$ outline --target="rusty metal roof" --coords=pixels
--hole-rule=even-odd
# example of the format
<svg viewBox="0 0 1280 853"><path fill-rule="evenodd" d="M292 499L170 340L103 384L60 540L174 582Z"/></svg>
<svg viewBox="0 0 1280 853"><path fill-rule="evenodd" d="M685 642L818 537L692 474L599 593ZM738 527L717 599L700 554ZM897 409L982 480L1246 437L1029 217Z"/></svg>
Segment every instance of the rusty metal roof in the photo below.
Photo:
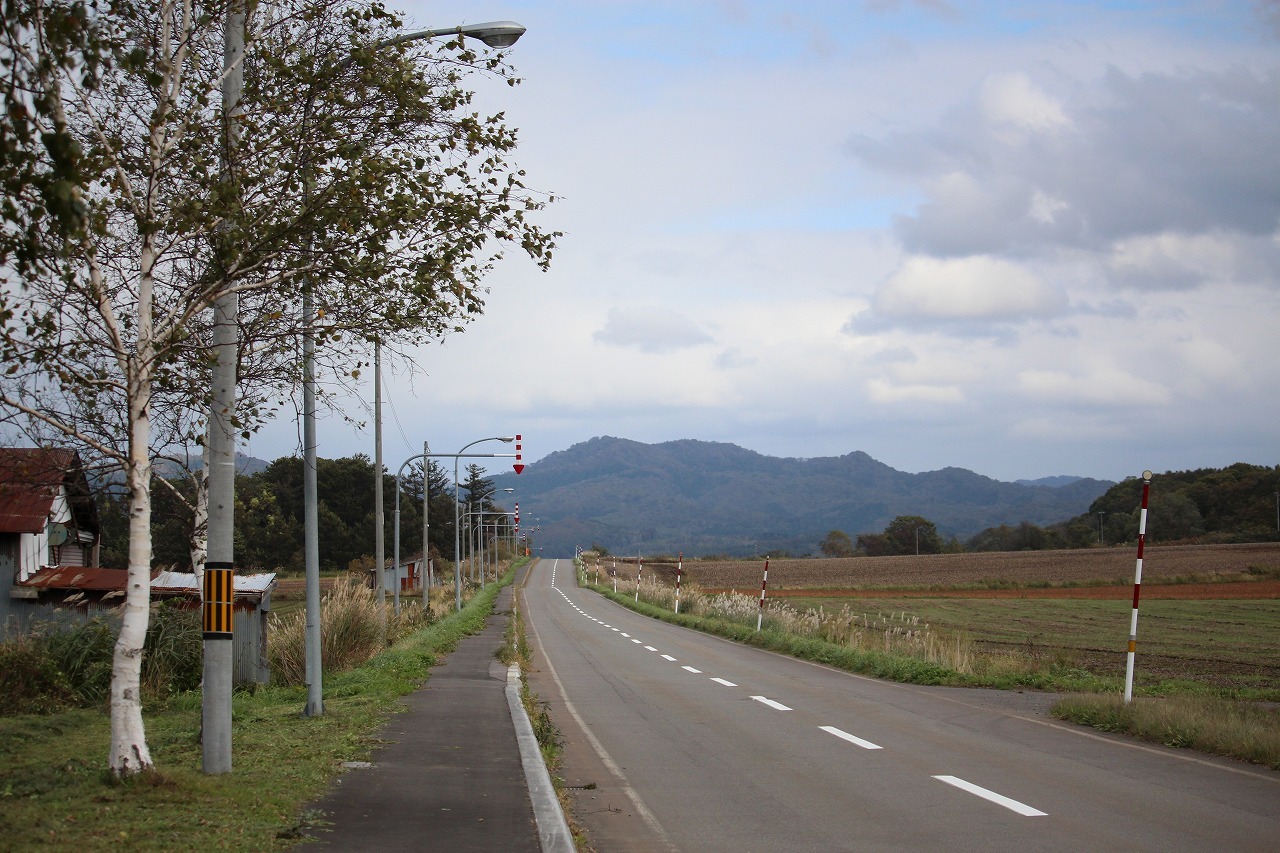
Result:
<svg viewBox="0 0 1280 853"><path fill-rule="evenodd" d="M0 533L41 533L48 522L53 503L61 488L66 484L69 470L77 465L77 456L73 451L47 448L0 448Z"/></svg>
<svg viewBox="0 0 1280 853"><path fill-rule="evenodd" d="M15 585L46 589L56 589L90 591L125 591L128 580L128 570L79 567L45 567L24 581ZM160 571L153 574L150 585L152 594L199 596L199 590L194 573ZM249 575L236 575L234 579L234 594L238 597L260 597L274 588L276 584L276 573L262 573Z"/></svg>
<svg viewBox="0 0 1280 853"><path fill-rule="evenodd" d="M116 590L123 591L127 588L128 570L69 566L67 567L46 567L32 575L24 582L15 582L16 585L48 589L70 589L104 591Z"/></svg>

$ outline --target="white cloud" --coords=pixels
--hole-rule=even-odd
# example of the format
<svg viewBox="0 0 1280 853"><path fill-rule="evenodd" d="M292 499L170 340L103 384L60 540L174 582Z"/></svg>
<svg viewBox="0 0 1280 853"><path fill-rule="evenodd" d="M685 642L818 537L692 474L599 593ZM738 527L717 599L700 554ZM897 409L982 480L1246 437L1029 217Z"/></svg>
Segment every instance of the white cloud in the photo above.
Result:
<svg viewBox="0 0 1280 853"><path fill-rule="evenodd" d="M713 338L688 318L672 310L650 306L633 306L609 310L606 324L592 336L596 341L613 346L632 347L647 353L664 353L693 347L714 342Z"/></svg>
<svg viewBox="0 0 1280 853"><path fill-rule="evenodd" d="M1035 85L1025 73L1016 72L994 75L986 79L981 86L978 98L982 114L992 124L1008 124L1022 129L1041 132L1068 129L1071 125L1062 104Z"/></svg>
<svg viewBox="0 0 1280 853"><path fill-rule="evenodd" d="M867 382L868 397L872 402L889 404L906 403L956 404L966 402L963 392L955 386L918 384L908 385L896 385L881 379L873 379Z"/></svg>
<svg viewBox="0 0 1280 853"><path fill-rule="evenodd" d="M1212 283L1266 281L1273 284L1280 282L1280 235L1253 237L1221 231L1195 234L1168 232L1137 236L1116 242L1105 261L1111 280L1122 286L1144 289L1180 290Z"/></svg>
<svg viewBox="0 0 1280 853"><path fill-rule="evenodd" d="M899 320L1002 320L1049 316L1060 313L1066 303L1062 292L1043 281L1026 268L1010 261L986 256L953 259L910 257L889 279L875 296L874 305L878 314Z"/></svg>
<svg viewBox="0 0 1280 853"><path fill-rule="evenodd" d="M1054 370L1026 370L1017 374L1018 389L1029 399L1051 402L1057 406L1068 407L1075 405L1165 405L1172 401L1172 393L1160 384L1119 369L1099 369L1084 375Z"/></svg>

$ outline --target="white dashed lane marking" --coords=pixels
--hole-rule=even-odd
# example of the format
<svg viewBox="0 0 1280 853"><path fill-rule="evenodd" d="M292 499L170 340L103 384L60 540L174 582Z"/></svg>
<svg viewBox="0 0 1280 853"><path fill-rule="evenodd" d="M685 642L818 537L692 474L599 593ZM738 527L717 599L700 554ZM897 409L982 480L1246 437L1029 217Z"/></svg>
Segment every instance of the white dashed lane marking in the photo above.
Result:
<svg viewBox="0 0 1280 853"><path fill-rule="evenodd" d="M1022 815L1031 817L1038 816L1047 816L1044 812L1017 801L953 776L940 775L933 778L977 796Z"/></svg>
<svg viewBox="0 0 1280 853"><path fill-rule="evenodd" d="M954 776L937 775L932 778L1024 816L1045 816L1046 813L1020 802ZM601 626L619 634L638 646L644 641L632 637L627 633L592 616L571 600L567 594L555 587L555 571L553 565L552 578L552 587L580 614ZM819 729L840 739L866 750L882 750L881 746L833 726L823 725ZM792 711L791 707L762 695L753 695L751 699L773 709L781 711ZM710 680L726 687L739 687L736 683L720 677L711 677ZM702 670L683 664L682 669L694 674L702 674ZM661 657L666 661L677 662L677 657L662 652ZM642 645L647 651L658 652L657 648L650 645Z"/></svg>
<svg viewBox="0 0 1280 853"><path fill-rule="evenodd" d="M868 750L874 750L883 749L878 745L857 737L854 735L832 726L819 726L821 730Z"/></svg>

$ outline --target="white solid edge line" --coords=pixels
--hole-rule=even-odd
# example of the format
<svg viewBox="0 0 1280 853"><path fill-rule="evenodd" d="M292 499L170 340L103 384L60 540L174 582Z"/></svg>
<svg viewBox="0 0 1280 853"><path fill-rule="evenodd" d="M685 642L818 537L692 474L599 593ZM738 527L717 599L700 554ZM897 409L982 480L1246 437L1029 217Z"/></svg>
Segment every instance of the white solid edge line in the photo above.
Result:
<svg viewBox="0 0 1280 853"><path fill-rule="evenodd" d="M863 739L832 726L819 726L821 730L868 750L875 750L882 749L882 747L869 741Z"/></svg>
<svg viewBox="0 0 1280 853"><path fill-rule="evenodd" d="M777 710L786 711L794 710L793 709L780 703L763 696L751 696L750 698Z"/></svg>
<svg viewBox="0 0 1280 853"><path fill-rule="evenodd" d="M953 776L939 775L932 777L938 780L970 793L1025 816L1046 816L1048 814L1017 801L973 784Z"/></svg>
<svg viewBox="0 0 1280 853"><path fill-rule="evenodd" d="M574 705L568 697L563 684L550 660L542 643L536 625L530 619L527 623L534 636L534 640L542 654L542 664L558 688L566 709L576 722L594 751L611 774L619 781L621 789L631 802L640 818L650 829L667 850L675 852L676 848L671 842L665 829L628 781L622 770L587 726Z"/></svg>

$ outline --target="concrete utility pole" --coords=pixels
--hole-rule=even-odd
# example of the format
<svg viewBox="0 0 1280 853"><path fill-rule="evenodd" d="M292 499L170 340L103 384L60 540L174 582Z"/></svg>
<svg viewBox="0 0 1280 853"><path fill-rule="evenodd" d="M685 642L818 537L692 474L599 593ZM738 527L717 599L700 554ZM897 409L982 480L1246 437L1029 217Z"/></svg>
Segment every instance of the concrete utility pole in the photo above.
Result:
<svg viewBox="0 0 1280 853"><path fill-rule="evenodd" d="M202 769L207 775L224 774L232 771L231 741L233 658L235 421L238 335L238 294L230 292L215 300L213 341L218 360L214 367L209 429L209 443L207 547L203 595ZM232 172L235 152L239 148L245 29L245 9L243 0L235 0L228 9L224 30L224 69L222 87L224 138L222 148L222 180L235 181Z"/></svg>
<svg viewBox="0 0 1280 853"><path fill-rule="evenodd" d="M376 599L378 604L380 641L385 646L387 633L385 603L384 566L385 560L383 474L383 451L381 405L381 366L380 341L375 340L374 410L375 414L375 474L374 487L375 509L375 569Z"/></svg>

